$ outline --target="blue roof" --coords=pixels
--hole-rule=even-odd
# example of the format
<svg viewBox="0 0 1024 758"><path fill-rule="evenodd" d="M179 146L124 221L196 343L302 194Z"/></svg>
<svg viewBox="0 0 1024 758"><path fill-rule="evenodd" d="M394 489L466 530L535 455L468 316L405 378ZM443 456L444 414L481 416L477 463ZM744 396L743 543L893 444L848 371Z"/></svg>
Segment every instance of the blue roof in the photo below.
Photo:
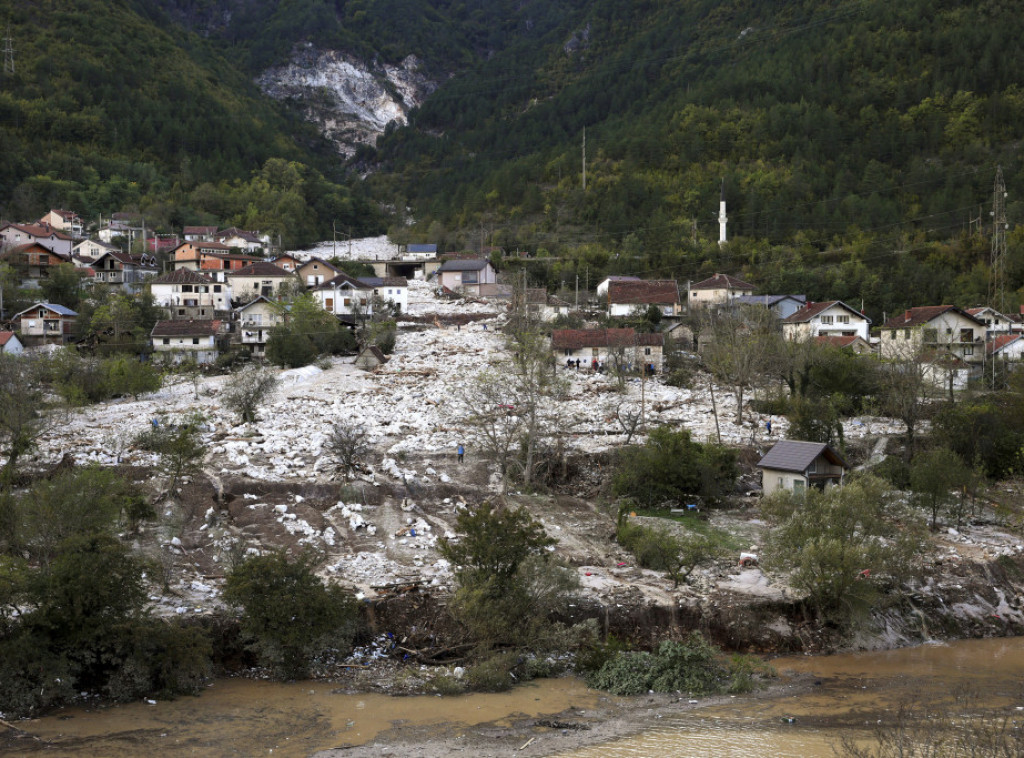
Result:
<svg viewBox="0 0 1024 758"><path fill-rule="evenodd" d="M806 295L745 295L733 298L733 302L752 305L762 305L770 307L786 299L792 299L797 302L804 304L806 303Z"/></svg>
<svg viewBox="0 0 1024 758"><path fill-rule="evenodd" d="M437 244L409 244L407 247L407 252L412 253L437 253Z"/></svg>
<svg viewBox="0 0 1024 758"><path fill-rule="evenodd" d="M69 308L58 304L46 303L40 303L39 306L45 307L61 315L68 316L77 316L77 313Z"/></svg>

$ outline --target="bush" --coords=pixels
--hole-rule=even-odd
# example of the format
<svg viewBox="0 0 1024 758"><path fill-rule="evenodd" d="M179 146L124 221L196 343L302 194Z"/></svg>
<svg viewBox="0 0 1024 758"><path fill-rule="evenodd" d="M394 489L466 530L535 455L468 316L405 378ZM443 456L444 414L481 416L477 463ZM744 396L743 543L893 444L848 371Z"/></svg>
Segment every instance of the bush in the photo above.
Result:
<svg viewBox="0 0 1024 758"><path fill-rule="evenodd" d="M653 529L623 521L619 526L616 534L618 542L635 556L640 566L654 570L663 571L671 578L676 586L682 581L686 581L691 573L700 565L713 559L719 550L710 541L701 535L693 534L678 535L670 533L667 529Z"/></svg>
<svg viewBox="0 0 1024 758"><path fill-rule="evenodd" d="M693 442L687 430L674 431L667 427L659 427L651 432L645 445L626 447L620 451L612 484L615 495L634 498L641 506L657 506L667 501L682 504L695 495L710 503L718 500L722 494L732 488L737 477L736 452L723 446Z"/></svg>
<svg viewBox="0 0 1024 758"><path fill-rule="evenodd" d="M241 628L249 648L256 653L261 664L269 668L279 678L301 678L307 675L313 659L330 651L347 654L355 631L358 614L354 597L338 586L325 586L313 571L313 559L308 553L292 561L282 552L248 558L230 572L225 583L224 601L242 609Z"/></svg>
<svg viewBox="0 0 1024 758"><path fill-rule="evenodd" d="M466 670L466 680L469 689L480 692L500 692L509 690L516 683L511 673L518 660L518 653L513 650L494 654Z"/></svg>
<svg viewBox="0 0 1024 758"><path fill-rule="evenodd" d="M589 686L608 691L616 695L639 695L652 690L656 692L681 692L693 695L723 692L728 684L729 669L720 661L720 651L708 642L697 632L693 632L684 642L663 641L654 653L635 651L617 653L587 680Z"/></svg>

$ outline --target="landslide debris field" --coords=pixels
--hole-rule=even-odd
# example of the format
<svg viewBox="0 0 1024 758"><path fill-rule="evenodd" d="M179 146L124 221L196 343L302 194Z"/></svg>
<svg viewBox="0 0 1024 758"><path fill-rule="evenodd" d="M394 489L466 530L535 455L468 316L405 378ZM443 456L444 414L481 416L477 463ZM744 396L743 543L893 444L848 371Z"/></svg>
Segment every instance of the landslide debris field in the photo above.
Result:
<svg viewBox="0 0 1024 758"><path fill-rule="evenodd" d="M451 588L452 570L436 551L437 537L450 535L459 509L500 494L500 478L474 451L466 426L465 390L479 373L506 359L500 328L505 319L504 306L477 302L438 300L425 283L410 281L410 304L391 361L372 373L356 369L352 359L335 359L327 370L312 366L280 372L280 384L254 424L241 425L218 401L229 375L169 384L156 393L87 407L74 413L40 439L29 463L44 470L71 456L77 464L117 465L160 495L157 520L144 525L135 541L162 566L168 590L151 598L156 613L207 614L220 608L220 585L227 568L245 554L278 547L315 549L322 555L321 576L351 587L367 600L414 589L439 596ZM793 592L755 566L738 566L739 552L758 552L765 528L758 515L757 478L751 464L771 445L756 414L747 413L746 424L736 426L733 394L725 387L716 388L719 429L724 443L742 447L746 471L731 507L701 516L729 534L736 553L698 571L677 589L663 574L638 568L633 557L614 542L615 516L601 495L612 451L626 440L614 416L617 406L643 407L648 428L664 423L690 430L696 440L714 440L716 426L706 379L695 382L693 391L633 379L620 393L612 378L557 367L571 385L566 399L545 407L546 421L574 464L572 473L547 496L511 493L511 500L527 505L559 542L556 550L578 569L587 601L608 608L656 606L698 619L730 614L736 607L760 606L755 632L741 638L765 649L790 649L811 644L777 608L790 604ZM990 525L942 535L929 562L935 570L921 590L942 595L973 634L997 633L1006 624L1024 625L1020 597L984 590L986 580L971 568L1023 550L1019 536ZM154 422L170 425L196 411L205 415L203 473L186 482L174 496L167 496L156 456L133 447L132 440ZM356 423L367 431L373 449L361 471L347 480L325 446L336 422ZM855 460L876 457L903 427L890 419L862 417L845 422L846 440ZM775 417L774 434L785 437L785 419ZM457 444L467 444L465 463L456 462Z"/></svg>

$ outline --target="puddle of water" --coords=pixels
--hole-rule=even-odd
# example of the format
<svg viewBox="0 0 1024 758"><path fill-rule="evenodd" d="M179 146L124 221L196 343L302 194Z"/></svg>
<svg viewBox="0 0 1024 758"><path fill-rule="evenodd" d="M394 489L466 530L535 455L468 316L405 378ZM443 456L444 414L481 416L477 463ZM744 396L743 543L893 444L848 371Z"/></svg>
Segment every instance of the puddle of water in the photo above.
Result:
<svg viewBox="0 0 1024 758"><path fill-rule="evenodd" d="M219 680L199 697L149 704L139 703L94 710L71 708L52 716L18 723L19 727L49 742L46 755L106 758L130 758L158 752L162 757L188 756L305 756L326 748L364 744L394 725L472 725L494 721L508 724L513 717L532 717L560 712L570 707L591 708L604 696L589 690L578 679L552 679L521 686L510 692L441 698L428 696L396 697L375 694L353 695L333 694L327 683L274 683L239 679Z"/></svg>

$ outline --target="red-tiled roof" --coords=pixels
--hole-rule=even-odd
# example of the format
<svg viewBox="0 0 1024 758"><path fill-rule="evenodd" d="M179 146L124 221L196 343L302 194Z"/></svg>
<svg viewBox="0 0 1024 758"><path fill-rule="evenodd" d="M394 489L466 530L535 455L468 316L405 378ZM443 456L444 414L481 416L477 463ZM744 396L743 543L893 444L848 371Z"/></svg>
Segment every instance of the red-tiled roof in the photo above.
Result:
<svg viewBox="0 0 1024 758"><path fill-rule="evenodd" d="M70 241L71 238L47 224L22 224L10 223L0 228L0 229L13 228L36 237L46 237L53 236L62 240Z"/></svg>
<svg viewBox="0 0 1024 758"><path fill-rule="evenodd" d="M993 355L1012 343L1022 339L1021 335L1013 334L1005 334L996 336L991 340L986 343L987 355Z"/></svg>
<svg viewBox="0 0 1024 758"><path fill-rule="evenodd" d="M613 281L609 283L608 294L608 303L613 304L644 305L656 304L661 305L675 304L679 302L678 287L674 280L665 280L647 281Z"/></svg>
<svg viewBox="0 0 1024 758"><path fill-rule="evenodd" d="M245 276L291 277L293 274L272 263L265 261L258 261L233 272L229 272L229 276L236 277Z"/></svg>
<svg viewBox="0 0 1024 758"><path fill-rule="evenodd" d="M714 276L690 286L690 290L717 289L746 290L753 292L755 286L737 278L727 274L720 274L716 273Z"/></svg>
<svg viewBox="0 0 1024 758"><path fill-rule="evenodd" d="M911 308L891 318L882 325L882 329L907 328L913 328L927 323L949 311L953 311L972 321L977 320L961 309L951 305L940 305L938 306L923 306Z"/></svg>
<svg viewBox="0 0 1024 758"><path fill-rule="evenodd" d="M217 226L185 226L182 233L186 235L192 234L213 235L217 233Z"/></svg>
<svg viewBox="0 0 1024 758"><path fill-rule="evenodd" d="M4 346L15 336L15 332L11 331L0 331L0 347Z"/></svg>
<svg viewBox="0 0 1024 758"><path fill-rule="evenodd" d="M619 329L582 329L552 330L552 349L569 349L574 350L592 347L622 347L645 346L663 346L665 337L659 333L637 333L633 328L623 328Z"/></svg>
<svg viewBox="0 0 1024 758"><path fill-rule="evenodd" d="M819 344L825 344L840 348L852 347L858 340L866 345L868 344L860 337L856 335L846 336L838 336L820 335L815 338L815 342Z"/></svg>
<svg viewBox="0 0 1024 758"><path fill-rule="evenodd" d="M170 320L157 322L151 333L153 337L193 337L212 336L216 335L221 324L220 320Z"/></svg>

